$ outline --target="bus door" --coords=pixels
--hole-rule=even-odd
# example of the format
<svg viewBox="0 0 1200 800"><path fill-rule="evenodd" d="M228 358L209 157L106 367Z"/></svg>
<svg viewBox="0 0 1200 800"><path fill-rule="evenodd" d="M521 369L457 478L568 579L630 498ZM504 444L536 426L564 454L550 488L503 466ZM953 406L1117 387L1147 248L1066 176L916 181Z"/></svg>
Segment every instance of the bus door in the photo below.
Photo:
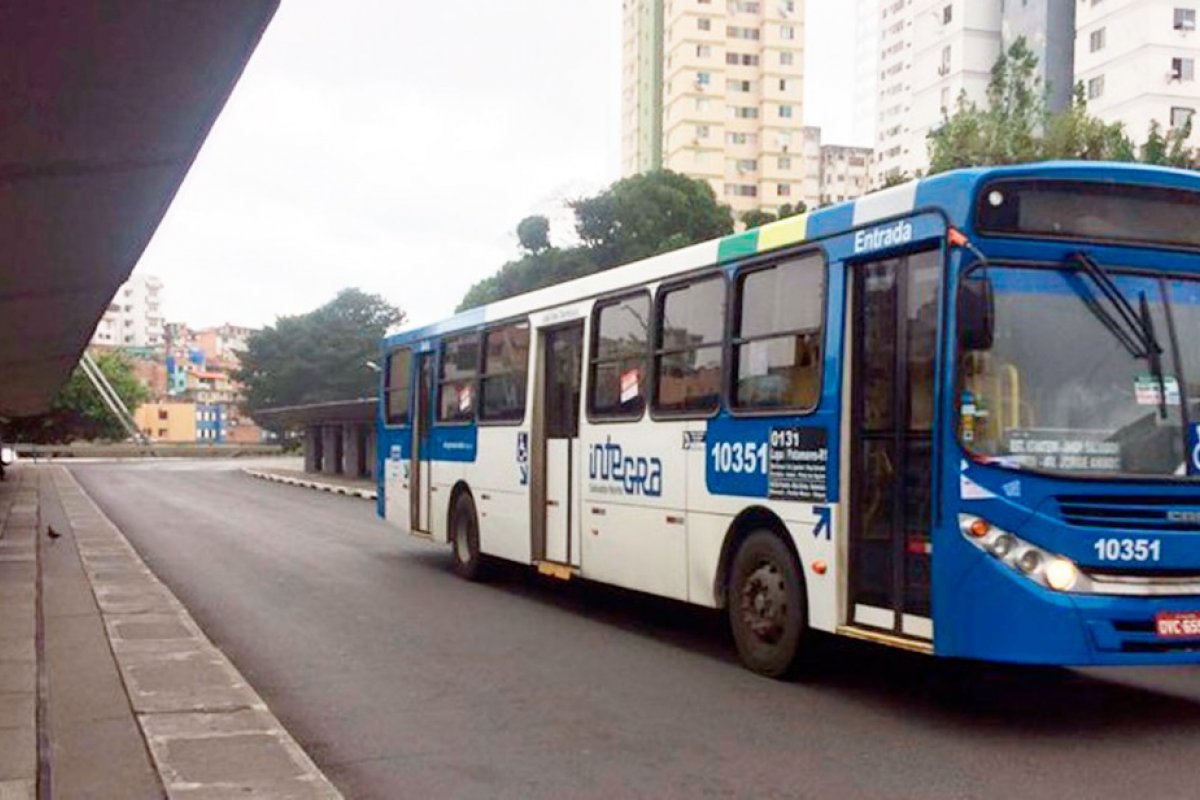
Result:
<svg viewBox="0 0 1200 800"><path fill-rule="evenodd" d="M853 265L852 369L849 616L850 624L923 639L933 639L930 599L932 472L932 425L934 415L937 335L942 266L941 249Z"/></svg>
<svg viewBox="0 0 1200 800"><path fill-rule="evenodd" d="M540 479L543 489L542 530L544 547L539 548L536 535L533 549L535 559L564 564L579 564L578 546L572 546L572 528L579 525L577 483L581 448L579 442L583 340L583 322L578 322L543 331L540 347L542 384L540 417L534 423L540 425L540 432L544 454Z"/></svg>
<svg viewBox="0 0 1200 800"><path fill-rule="evenodd" d="M415 368L417 372L415 384L416 388L412 433L413 438L409 465L410 479L410 523L413 531L430 532L431 484L431 463L432 449L430 440L433 418L434 352L417 353Z"/></svg>

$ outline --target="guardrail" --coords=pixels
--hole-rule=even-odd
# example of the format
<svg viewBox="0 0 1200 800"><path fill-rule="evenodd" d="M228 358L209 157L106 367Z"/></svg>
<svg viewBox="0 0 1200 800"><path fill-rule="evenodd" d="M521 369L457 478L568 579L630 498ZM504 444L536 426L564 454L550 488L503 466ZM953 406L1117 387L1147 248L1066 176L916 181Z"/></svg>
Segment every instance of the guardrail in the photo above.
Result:
<svg viewBox="0 0 1200 800"><path fill-rule="evenodd" d="M118 443L100 444L96 443L42 444L19 443L8 445L15 450L19 458L31 459L82 458L204 458L208 457L227 458L278 455L284 453L280 444L245 444L157 443L146 445L131 443Z"/></svg>

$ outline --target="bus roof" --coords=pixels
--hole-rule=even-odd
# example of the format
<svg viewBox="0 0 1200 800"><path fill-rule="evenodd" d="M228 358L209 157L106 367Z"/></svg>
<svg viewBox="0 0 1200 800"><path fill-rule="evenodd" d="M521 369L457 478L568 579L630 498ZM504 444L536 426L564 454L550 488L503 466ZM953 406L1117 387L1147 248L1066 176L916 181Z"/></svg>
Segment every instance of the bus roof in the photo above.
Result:
<svg viewBox="0 0 1200 800"><path fill-rule="evenodd" d="M737 233L693 245L470 309L436 323L398 328L387 332L387 345L403 344L520 316L660 280L696 269L731 262L803 242L840 235L856 228L926 208L941 208L956 225L969 229L970 211L977 185L997 178L1035 178L1142 184L1200 191L1200 173L1188 170L1120 162L1054 161L1010 166L984 167L955 170L916 180Z"/></svg>

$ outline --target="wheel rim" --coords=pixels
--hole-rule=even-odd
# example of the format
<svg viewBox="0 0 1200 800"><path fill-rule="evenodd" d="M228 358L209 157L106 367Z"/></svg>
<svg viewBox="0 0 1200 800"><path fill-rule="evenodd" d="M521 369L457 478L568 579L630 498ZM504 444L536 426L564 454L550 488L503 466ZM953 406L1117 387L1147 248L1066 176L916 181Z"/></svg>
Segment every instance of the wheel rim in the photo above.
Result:
<svg viewBox="0 0 1200 800"><path fill-rule="evenodd" d="M471 555L469 537L469 522L462 516L460 516L455 527L455 552L456 556L461 563L468 563L471 559Z"/></svg>
<svg viewBox="0 0 1200 800"><path fill-rule="evenodd" d="M747 630L763 643L774 645L781 640L786 630L787 610L787 594L784 575L779 565L770 560L762 560L742 583L739 601L742 622Z"/></svg>

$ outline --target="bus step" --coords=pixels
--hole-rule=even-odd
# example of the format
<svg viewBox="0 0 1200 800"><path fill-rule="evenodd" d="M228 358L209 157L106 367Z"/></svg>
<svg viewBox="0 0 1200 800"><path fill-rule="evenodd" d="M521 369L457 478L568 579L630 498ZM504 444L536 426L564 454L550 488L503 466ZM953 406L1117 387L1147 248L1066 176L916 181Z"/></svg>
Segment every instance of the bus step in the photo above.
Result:
<svg viewBox="0 0 1200 800"><path fill-rule="evenodd" d="M836 628L836 633L840 635L873 642L928 655L933 655L933 645L931 641L849 625L843 625Z"/></svg>
<svg viewBox="0 0 1200 800"><path fill-rule="evenodd" d="M543 561L536 562L537 569L540 574L563 580L570 580L576 573L576 569L568 565L555 562Z"/></svg>

